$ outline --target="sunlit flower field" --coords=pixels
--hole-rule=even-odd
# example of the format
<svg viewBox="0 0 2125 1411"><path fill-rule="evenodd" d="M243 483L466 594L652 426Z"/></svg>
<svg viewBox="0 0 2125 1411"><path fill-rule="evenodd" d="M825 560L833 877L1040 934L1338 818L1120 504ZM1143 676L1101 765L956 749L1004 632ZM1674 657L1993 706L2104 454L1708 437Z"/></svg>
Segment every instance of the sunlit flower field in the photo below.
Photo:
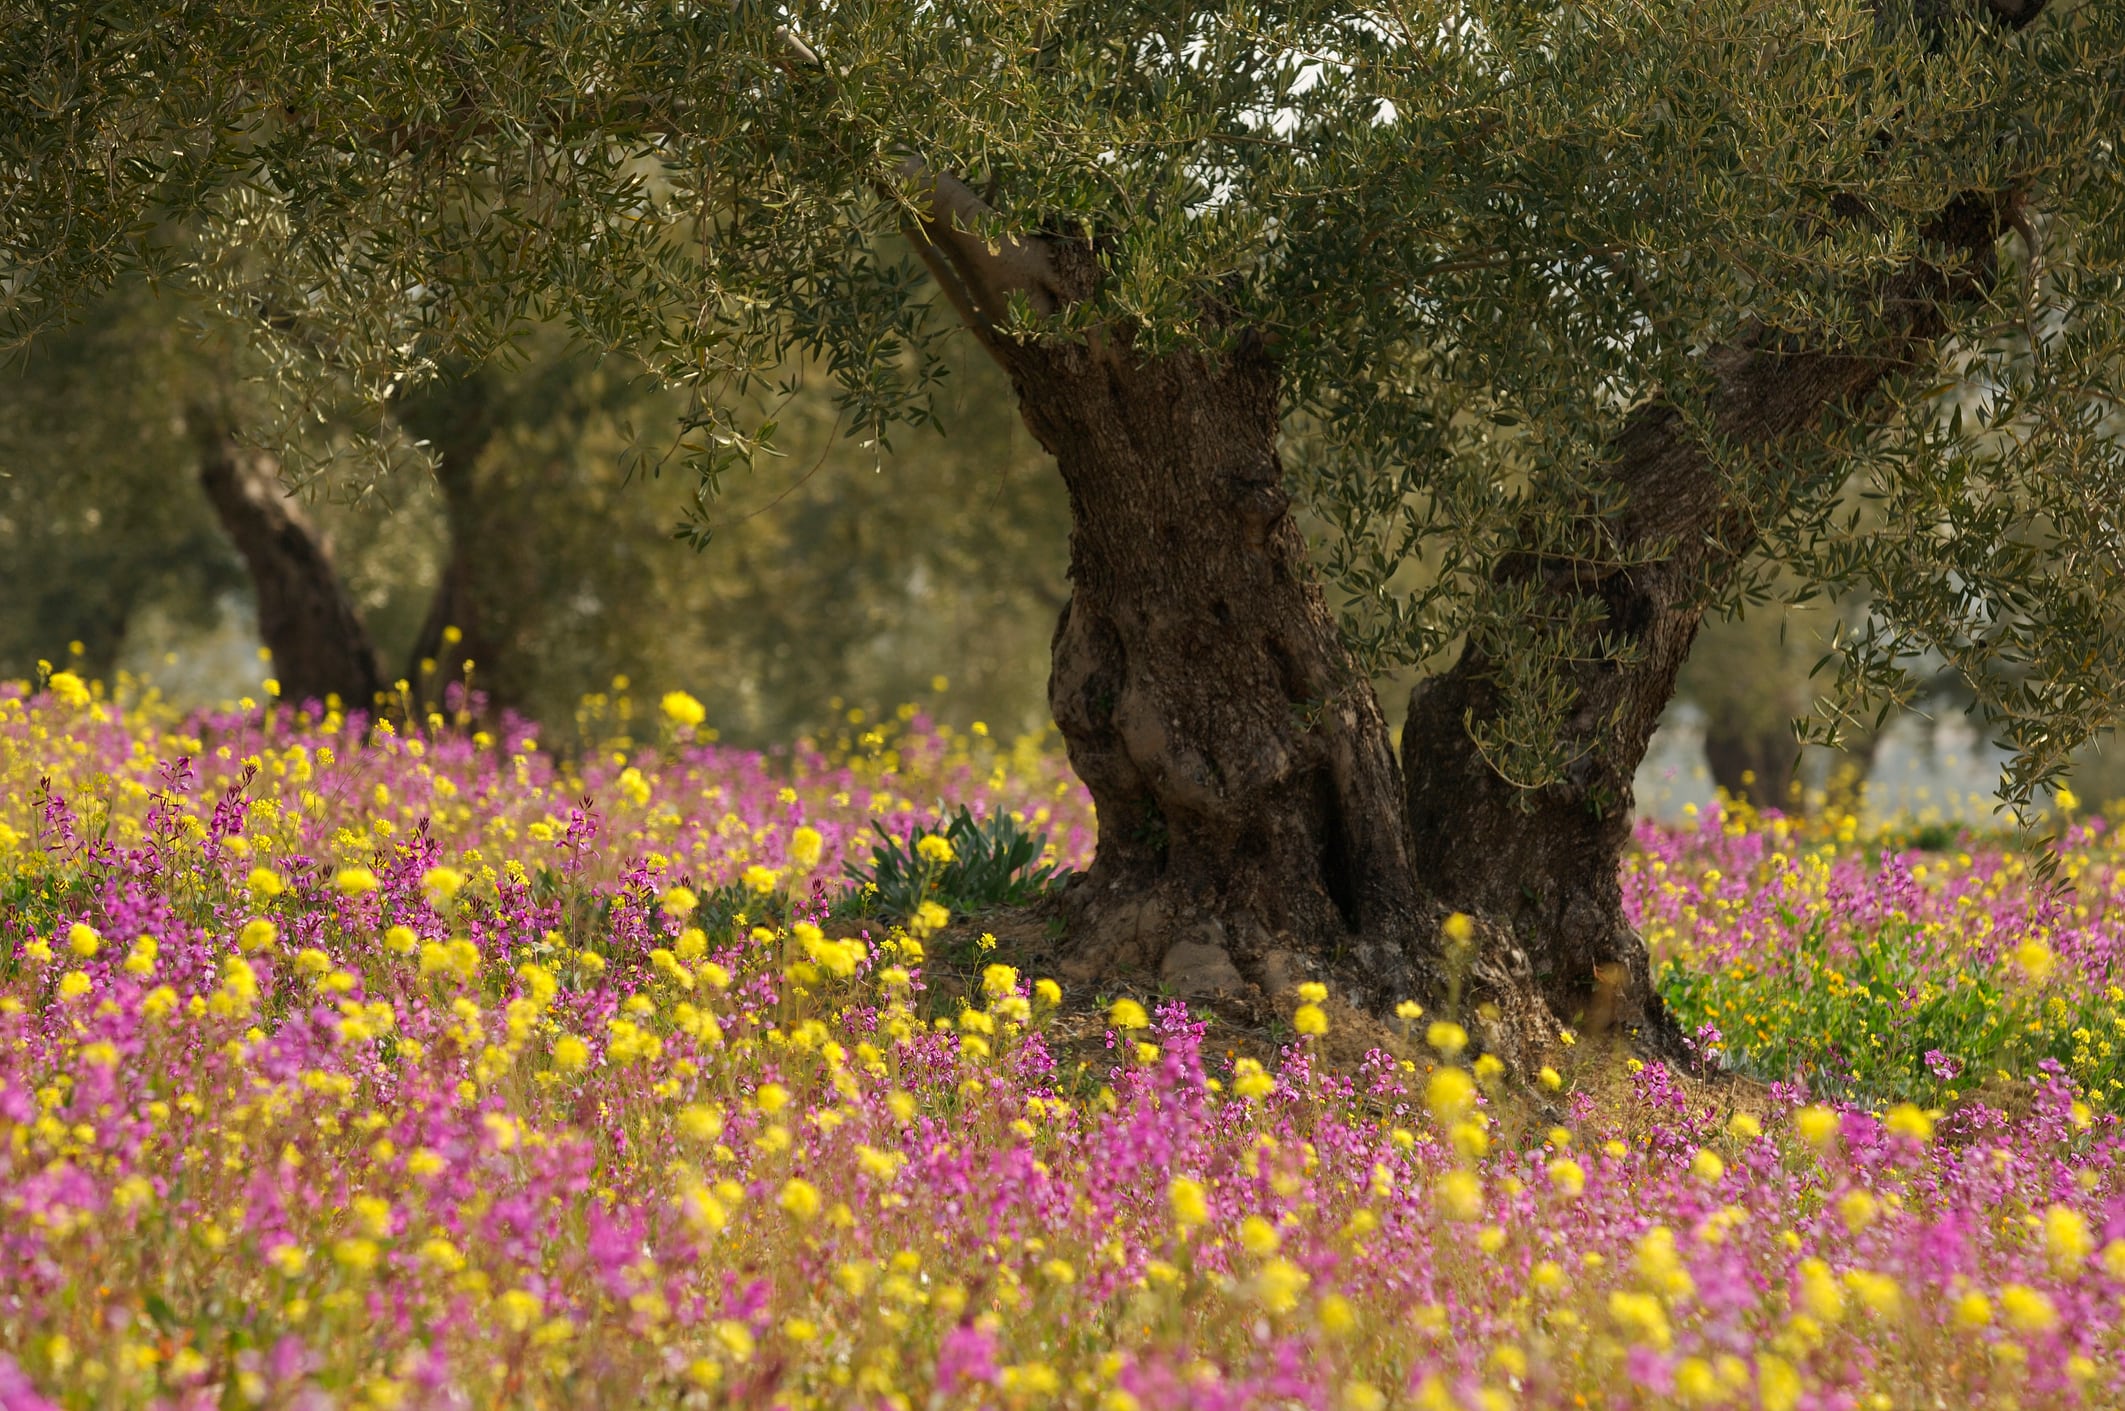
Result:
<svg viewBox="0 0 2125 1411"><path fill-rule="evenodd" d="M2125 1071L2125 872L2099 819L2066 830L2053 893L2027 853L1974 839L1919 853L1841 822L1710 818L1681 832L1644 829L1624 881L1701 1062L1688 1072L1635 1062L1589 1035L1539 1075L1509 1075L1471 1051L1455 1014L1405 1012L1401 1047L1338 1065L1318 991L1302 986L1286 1028L1240 1034L1144 991L1076 995L986 949L943 885L956 845L927 831L960 806L1047 837L1047 865L1083 864L1093 839L1089 805L1052 747L945 730L910 712L766 756L716 745L690 698L600 705L596 747L559 758L524 727L483 734L436 719L368 730L270 705L182 719L61 676L0 688L0 1411L63 1407L1413 1407L1871 1408L2125 1405ZM891 913L843 871L889 853L936 893Z"/></svg>

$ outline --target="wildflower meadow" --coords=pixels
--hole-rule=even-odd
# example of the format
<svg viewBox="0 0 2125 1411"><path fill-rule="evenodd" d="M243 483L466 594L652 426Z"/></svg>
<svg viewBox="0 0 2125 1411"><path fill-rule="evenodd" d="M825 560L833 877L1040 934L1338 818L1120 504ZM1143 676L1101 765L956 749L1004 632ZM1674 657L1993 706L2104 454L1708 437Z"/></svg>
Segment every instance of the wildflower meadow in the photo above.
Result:
<svg viewBox="0 0 2125 1411"><path fill-rule="evenodd" d="M576 748L435 718L376 723L264 701L190 717L64 674L0 688L0 1408L113 1407L1389 1408L1724 1406L1770 1410L2125 1405L2125 854L2101 817L2072 815L2044 842L1966 836L1924 851L1835 815L1804 821L1714 811L1680 829L1642 825L1623 882L1699 1062L1670 1068L1588 1034L1536 1075L1473 1051L1460 1015L1403 1008L1388 1039L1350 1056L1313 985L1269 1028L1242 1029L1146 989L1073 994L985 931L984 897L1037 897L1091 855L1092 809L1053 743L949 730L912 711L765 755L718 745L691 697L601 701Z"/></svg>

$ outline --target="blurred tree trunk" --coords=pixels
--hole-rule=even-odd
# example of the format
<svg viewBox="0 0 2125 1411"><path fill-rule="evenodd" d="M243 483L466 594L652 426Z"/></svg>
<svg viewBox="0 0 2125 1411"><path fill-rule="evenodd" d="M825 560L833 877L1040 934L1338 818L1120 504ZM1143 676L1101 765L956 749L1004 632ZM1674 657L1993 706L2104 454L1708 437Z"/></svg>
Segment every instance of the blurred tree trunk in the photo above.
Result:
<svg viewBox="0 0 2125 1411"><path fill-rule="evenodd" d="M266 453L238 443L228 425L212 414L195 412L191 420L200 455L200 481L223 527L246 564L256 596L260 635L271 654L282 697L295 703L318 700L352 709L371 709L383 685L369 634L335 567L327 545L280 482L278 463Z"/></svg>
<svg viewBox="0 0 2125 1411"><path fill-rule="evenodd" d="M1739 730L1726 721L1715 718L1707 721L1704 746L1712 781L1729 796L1757 809L1776 808L1792 812L1797 810L1793 791L1801 752L1790 731Z"/></svg>
<svg viewBox="0 0 2125 1411"><path fill-rule="evenodd" d="M492 373L482 368L420 390L394 408L400 425L430 447L445 507L448 551L430 607L414 645L405 673L423 710L449 706L451 685L472 679L494 710L509 703L499 643L480 601L480 555L504 549L481 531L485 518L476 472L478 460L492 438L497 424Z"/></svg>
<svg viewBox="0 0 2125 1411"><path fill-rule="evenodd" d="M1831 752L1825 790L1825 803L1842 810L1857 812L1861 809L1889 727L1879 729L1848 732L1841 747Z"/></svg>
<svg viewBox="0 0 2125 1411"><path fill-rule="evenodd" d="M69 644L69 659L58 664L60 668L72 670L86 679L115 683L118 664L131 622L133 606L131 601L112 595L100 599L88 613L77 615L73 624L82 650L76 655Z"/></svg>

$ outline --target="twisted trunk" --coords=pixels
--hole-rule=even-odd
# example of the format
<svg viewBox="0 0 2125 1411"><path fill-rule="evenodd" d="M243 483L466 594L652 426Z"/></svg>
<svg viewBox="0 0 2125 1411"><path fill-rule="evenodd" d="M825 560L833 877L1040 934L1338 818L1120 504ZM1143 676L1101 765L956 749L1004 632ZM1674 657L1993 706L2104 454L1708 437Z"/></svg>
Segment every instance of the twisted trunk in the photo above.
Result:
<svg viewBox="0 0 2125 1411"><path fill-rule="evenodd" d="M1149 971L1179 995L1260 993L1276 1000L1305 979L1334 972L1372 1003L1432 992L1416 936L1421 909L1411 873L1392 750L1375 695L1345 652L1290 511L1276 447L1282 398L1277 366L1260 341L1243 332L1222 352L1138 356L1126 329L1110 326L1070 339L1022 340L999 328L1014 299L1050 315L1093 294L1100 274L1088 241L1064 236L992 244L973 234L989 211L964 183L910 160L902 174L923 190L928 216L910 223L909 236L962 318L1011 378L1025 423L1057 461L1072 502L1071 591L1055 635L1049 700L1075 770L1092 795L1101 821L1095 863L1065 896L1073 921L1059 963L1065 976L1083 981Z"/></svg>
<svg viewBox="0 0 2125 1411"><path fill-rule="evenodd" d="M208 416L193 416L201 456L200 479L222 525L245 562L256 594L259 628L284 699L300 703L315 700L357 710L371 707L383 685L369 634L334 564L327 544L280 483L277 463L264 452L239 444L227 428Z"/></svg>
<svg viewBox="0 0 2125 1411"><path fill-rule="evenodd" d="M1290 512L1276 448L1280 390L1273 362L1250 345L1215 363L1197 354L1138 361L1116 342L1014 351L1009 359L1027 424L1056 458L1072 500L1071 596L1056 631L1050 701L1076 771L1093 795L1101 822L1097 861L1070 897L1077 921L1065 971L1083 979L1118 970L1158 971L1178 990L1213 991L1250 980L1272 994L1331 966L1364 975L1379 993L1406 995L1417 981L1403 948L1417 917L1391 746L1375 697L1344 651Z"/></svg>
<svg viewBox="0 0 2125 1411"><path fill-rule="evenodd" d="M1673 406L1650 403L1618 435L1605 477L1621 494L1600 562L1533 552L1506 555L1496 572L1506 586L1537 588L1536 615L1554 622L1597 604L1599 621L1564 663L1577 703L1564 731L1572 766L1540 789L1508 783L1474 747L1470 734L1500 712L1499 666L1477 645L1413 694L1403 742L1401 797L1378 703L1342 647L1284 495L1275 445L1281 397L1274 359L1243 329L1222 354L1134 355L1126 328L1034 342L999 331L1014 298L1047 315L1089 297L1098 279L1088 243L1060 236L990 245L971 234L990 213L961 182L909 163L931 210L910 232L947 296L1012 378L1026 423L1057 460L1072 501L1072 594L1056 633L1050 700L1074 767L1092 794L1101 820L1096 863L1066 898L1074 921L1061 958L1064 975L1086 982L1151 971L1184 996L1256 987L1276 999L1306 976L1332 976L1363 1006L1460 992L1484 1044L1524 1063L1564 1022L1628 1029L1659 1050L1682 1046L1653 989L1647 950L1623 914L1617 868L1629 827L1633 778L1709 599L1755 542L1757 503L1739 495ZM1713 352L1712 430L1729 452L1770 461L1832 416L1855 410L1887 375L1925 353L1942 326L1938 301L1957 292L1937 270L1919 265L1878 291L1884 323L1861 350L1806 350L1772 340ZM1958 278L1985 278L2001 212L1992 199L1955 201L1933 232L1960 257ZM1467 956L1442 956L1435 926L1449 908L1476 916L1481 943Z"/></svg>
<svg viewBox="0 0 2125 1411"><path fill-rule="evenodd" d="M1473 746L1470 731L1498 717L1500 664L1471 644L1452 668L1414 689L1403 740L1403 766L1416 865L1440 900L1502 923L1525 951L1548 1006L1566 1023L1630 1029L1657 1048L1679 1049L1679 1037L1652 987L1648 951L1622 911L1617 865L1630 831L1633 780L1707 606L1757 542L1759 516L1777 512L1756 496L1737 493L1732 470L1714 460L1674 407L1656 402L1633 414L1616 440L1604 479L1622 498L1606 521L1609 551L1602 562L1529 552L1506 555L1495 572L1501 583L1536 589L1537 618L1556 622L1591 604L1596 620L1562 666L1575 695L1562 740L1571 763L1555 781L1528 790L1507 782ZM1988 280L2003 209L1991 198L1965 197L1951 203L1928 234L1948 257L1939 266L1915 265L1878 290L1883 319L1863 349L1813 351L1776 338L1715 351L1709 403L1713 432L1729 456L1768 467L1834 418L1865 414L1865 402L1887 377L1927 356L1943 327L1942 304Z"/></svg>
<svg viewBox="0 0 2125 1411"><path fill-rule="evenodd" d="M1410 997L1435 1006L1457 985L1485 1045L1526 1067L1555 1034L1524 959L1510 942L1449 959L1437 945L1444 909L1423 893L1411 857L1396 761L1375 692L1346 652L1289 506L1276 447L1280 388L1274 362L1246 340L1220 362L1189 354L1143 362L1116 343L1014 349L1008 357L1026 422L1056 457L1072 501L1071 596L1056 631L1049 699L1075 771L1093 796L1101 822L1095 863L1065 896L1072 924L1059 961L1063 976L1083 983L1126 974L1155 975L1171 994L1266 998L1273 1016L1287 1016L1296 984L1331 979L1340 1002L1377 1014Z"/></svg>

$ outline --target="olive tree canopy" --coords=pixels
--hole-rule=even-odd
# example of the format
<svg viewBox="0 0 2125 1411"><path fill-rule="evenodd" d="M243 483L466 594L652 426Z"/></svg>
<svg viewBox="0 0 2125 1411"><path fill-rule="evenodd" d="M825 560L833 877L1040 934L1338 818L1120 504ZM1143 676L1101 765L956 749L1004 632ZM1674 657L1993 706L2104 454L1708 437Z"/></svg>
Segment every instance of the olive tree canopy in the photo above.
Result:
<svg viewBox="0 0 2125 1411"><path fill-rule="evenodd" d="M2018 755L2012 785L2026 798L2108 714L2121 663L2116 412L2120 323L2120 6L2067 0L1447 0L1194 4L1069 0L766 4L123 1L8 8L0 48L0 242L9 336L21 341L126 268L194 283L255 324L291 416L328 397L382 403L447 359L496 356L528 319L559 319L691 392L682 448L707 494L770 433L729 410L792 354L829 366L852 424L873 438L932 417L955 318L996 356L1071 493L1073 594L1057 633L1050 703L1102 819L1099 862L1073 890L1066 974L1156 969L1176 988L1277 993L1316 973L1362 1006L1444 992L1448 965L1468 964L1491 1043L1529 1052L1558 1020L1664 1027L1615 887L1632 774L1704 610L1787 583L1866 598L1872 613L1845 645L1845 684L1882 697L1923 652L1952 661ZM1397 761L1366 668L1423 665ZM1450 908L1479 917L1476 954L1441 957L1435 923ZM1294 517L1294 496L1324 529L1325 592Z"/></svg>

